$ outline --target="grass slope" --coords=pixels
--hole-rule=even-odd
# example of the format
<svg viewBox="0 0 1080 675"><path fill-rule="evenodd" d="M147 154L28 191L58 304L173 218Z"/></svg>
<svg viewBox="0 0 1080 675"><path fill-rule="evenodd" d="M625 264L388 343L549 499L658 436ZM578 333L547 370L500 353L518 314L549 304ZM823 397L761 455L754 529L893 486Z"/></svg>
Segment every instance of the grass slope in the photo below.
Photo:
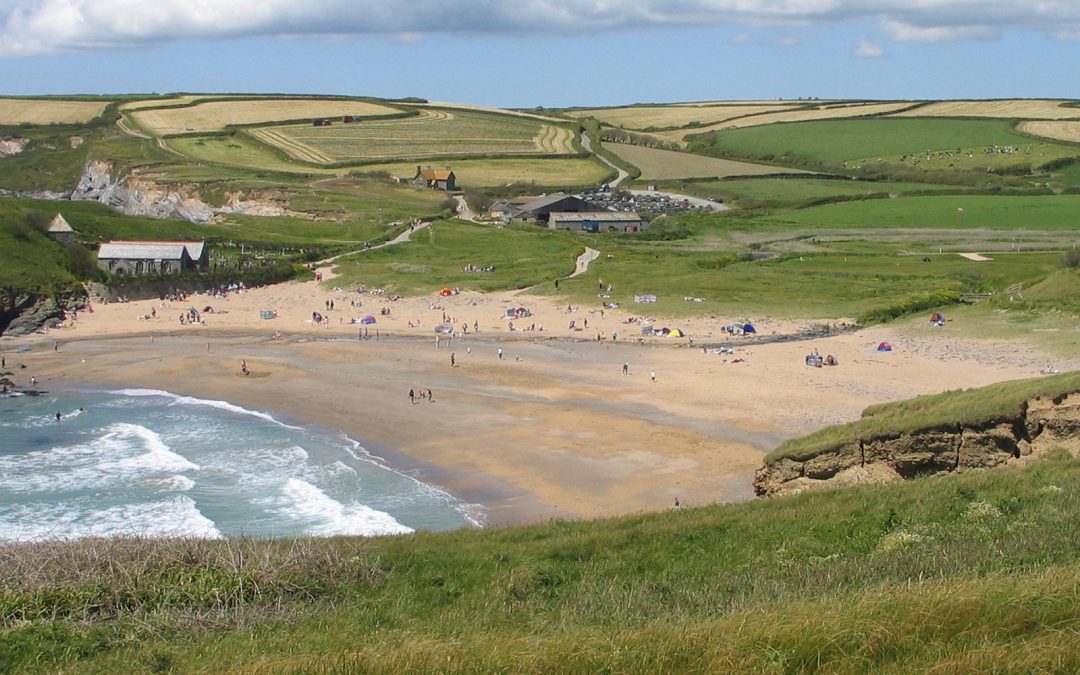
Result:
<svg viewBox="0 0 1080 675"><path fill-rule="evenodd" d="M766 463L774 463L783 458L805 460L859 440L947 426L954 429L957 425L977 426L995 420L1014 418L1021 413L1024 402L1035 397L1050 397L1080 391L1080 371L1052 376L1007 382L976 389L943 392L939 394L921 396L905 401L870 406L863 411L862 419L850 423L826 428L804 437L785 441L766 457Z"/></svg>
<svg viewBox="0 0 1080 675"><path fill-rule="evenodd" d="M1080 510L1080 462L1061 452L1021 470L1015 468L592 522L556 522L530 527L359 540L347 538L262 544L244 541L139 543L121 540L0 547L0 668L10 672L455 672L1073 672L1080 668L1080 539L1074 533Z"/></svg>

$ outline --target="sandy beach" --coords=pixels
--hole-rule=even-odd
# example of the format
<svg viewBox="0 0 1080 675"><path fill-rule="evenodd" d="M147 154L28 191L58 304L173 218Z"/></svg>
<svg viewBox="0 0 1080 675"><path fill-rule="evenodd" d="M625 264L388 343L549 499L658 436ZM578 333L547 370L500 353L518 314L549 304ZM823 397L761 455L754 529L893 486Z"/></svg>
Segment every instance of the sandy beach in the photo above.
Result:
<svg viewBox="0 0 1080 675"><path fill-rule="evenodd" d="M641 306L611 310L568 308L549 298L509 293L399 299L334 287L331 281L295 282L216 297L197 295L182 301L139 301L98 305L67 327L28 337L0 339L1 351L23 387L33 375L40 389L91 387L142 387L227 402L346 432L389 464L481 507L488 525L542 521L553 517L588 518L666 509L676 500L687 505L750 499L752 475L764 455L784 439L857 417L868 404L1035 375L1049 361L1023 343L961 340L944 328L909 324L874 328L806 341L766 342L822 322L788 322L757 318L758 338L731 338L716 319L654 320L651 325L678 327L694 338L641 338ZM839 367L806 368L803 356L814 350L839 357ZM194 306L206 323L179 323L180 314ZM433 333L444 317L459 333L453 338ZM507 320L506 308L527 307L531 316ZM732 344L733 354L701 348L721 343ZM895 350L877 353L876 344L887 339ZM350 322L370 314L377 322L366 326ZM432 399L408 396L431 389ZM259 312L273 310L277 317L263 320ZM1057 360L1060 369L1080 367ZM314 323L313 311L328 319Z"/></svg>

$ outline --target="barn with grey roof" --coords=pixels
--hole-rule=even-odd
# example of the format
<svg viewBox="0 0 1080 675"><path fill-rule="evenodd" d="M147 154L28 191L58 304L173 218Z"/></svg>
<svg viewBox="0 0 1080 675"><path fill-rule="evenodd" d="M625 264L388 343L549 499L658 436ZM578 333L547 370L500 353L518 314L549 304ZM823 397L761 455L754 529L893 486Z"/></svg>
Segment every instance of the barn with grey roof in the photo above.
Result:
<svg viewBox="0 0 1080 675"><path fill-rule="evenodd" d="M116 275L170 275L193 271L205 271L208 267L208 250L204 242L164 241L111 241L101 245L98 252L98 268Z"/></svg>

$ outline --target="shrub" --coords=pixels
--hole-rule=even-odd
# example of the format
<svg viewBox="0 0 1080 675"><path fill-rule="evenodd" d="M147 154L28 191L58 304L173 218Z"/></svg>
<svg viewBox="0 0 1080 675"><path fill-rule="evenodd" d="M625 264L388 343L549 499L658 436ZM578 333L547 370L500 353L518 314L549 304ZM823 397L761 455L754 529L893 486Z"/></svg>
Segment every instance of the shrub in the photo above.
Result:
<svg viewBox="0 0 1080 675"><path fill-rule="evenodd" d="M896 318L914 313L960 302L960 295L957 291L943 290L908 297L888 305L871 310L858 318L861 323L873 323L886 322Z"/></svg>
<svg viewBox="0 0 1080 675"><path fill-rule="evenodd" d="M1072 268L1076 268L1080 263L1080 252L1076 249L1071 249L1063 254L1061 263L1063 267L1071 269Z"/></svg>

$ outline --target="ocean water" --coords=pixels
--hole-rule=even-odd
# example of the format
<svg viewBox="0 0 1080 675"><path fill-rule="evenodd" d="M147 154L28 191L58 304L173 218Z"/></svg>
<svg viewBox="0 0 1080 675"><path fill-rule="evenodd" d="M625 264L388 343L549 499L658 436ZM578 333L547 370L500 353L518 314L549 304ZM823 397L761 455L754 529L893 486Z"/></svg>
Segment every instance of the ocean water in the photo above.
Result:
<svg viewBox="0 0 1080 675"><path fill-rule="evenodd" d="M343 434L286 424L263 412L246 410L228 403L180 396L161 391L131 389L0 398L0 542L124 535L217 537L228 536L266 537L399 534L420 530L446 530L479 525L471 509L446 493L392 469Z"/></svg>

